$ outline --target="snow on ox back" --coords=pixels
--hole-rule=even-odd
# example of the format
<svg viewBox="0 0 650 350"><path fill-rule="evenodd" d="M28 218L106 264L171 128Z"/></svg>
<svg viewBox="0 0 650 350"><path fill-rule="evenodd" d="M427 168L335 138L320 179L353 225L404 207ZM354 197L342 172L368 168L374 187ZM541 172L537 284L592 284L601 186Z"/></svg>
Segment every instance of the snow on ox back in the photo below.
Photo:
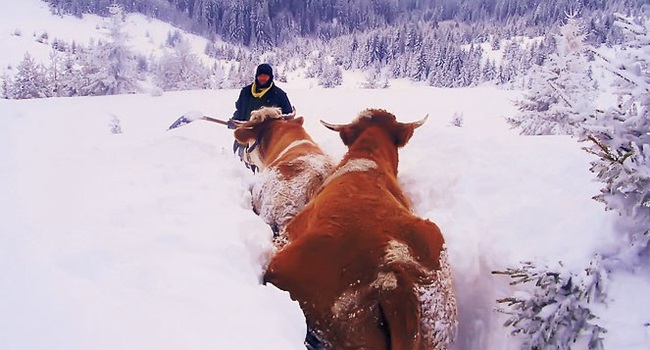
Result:
<svg viewBox="0 0 650 350"><path fill-rule="evenodd" d="M289 242L271 258L264 279L289 292L300 304L305 314L310 334L311 346L328 349L448 349L454 339L456 330L456 301L443 237L436 224L413 215L408 201L397 181L397 149L405 145L421 122L406 124L398 123L393 115L383 110L366 110L349 125L323 124L339 133L348 151L339 165L308 204L285 227Z"/></svg>
<svg viewBox="0 0 650 350"><path fill-rule="evenodd" d="M248 145L247 161L257 166L261 171L251 188L253 208L276 233L281 231L289 220L301 210L333 169L333 162L313 141L303 127L303 118L283 117L278 108L263 108L250 114L251 120L238 128L235 132L235 137L240 144Z"/></svg>
<svg viewBox="0 0 650 350"><path fill-rule="evenodd" d="M332 173L324 182L322 186L324 187L332 181L341 176L347 173L356 171L361 172L376 168L377 164L373 160L367 159L353 159L347 162L342 166Z"/></svg>
<svg viewBox="0 0 650 350"><path fill-rule="evenodd" d="M322 182L332 170L332 162L328 155L321 154L307 154L290 160L287 164L279 162L261 172L251 189L253 206L258 214L279 233L285 226L308 202L316 190L320 187Z"/></svg>

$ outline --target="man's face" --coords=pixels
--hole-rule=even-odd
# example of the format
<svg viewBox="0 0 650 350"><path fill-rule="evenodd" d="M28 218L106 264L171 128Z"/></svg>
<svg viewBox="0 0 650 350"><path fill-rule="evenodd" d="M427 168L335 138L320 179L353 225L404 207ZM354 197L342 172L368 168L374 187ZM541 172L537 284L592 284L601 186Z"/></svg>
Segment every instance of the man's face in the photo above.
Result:
<svg viewBox="0 0 650 350"><path fill-rule="evenodd" d="M261 74L257 76L257 80L260 85L265 85L270 79L270 75L266 74Z"/></svg>

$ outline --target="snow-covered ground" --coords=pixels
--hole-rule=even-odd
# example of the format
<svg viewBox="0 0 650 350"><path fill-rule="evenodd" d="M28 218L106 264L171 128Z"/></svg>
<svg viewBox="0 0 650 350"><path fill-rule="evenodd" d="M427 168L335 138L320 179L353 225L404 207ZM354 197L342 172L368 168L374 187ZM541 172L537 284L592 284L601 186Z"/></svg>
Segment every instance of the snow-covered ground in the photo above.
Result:
<svg viewBox="0 0 650 350"><path fill-rule="evenodd" d="M306 327L299 306L284 292L259 282L271 248L271 230L250 209L249 185L257 179L231 154L232 130L202 120L168 132L166 128L179 116L194 109L224 119L231 116L238 90L171 92L158 97L138 95L0 101L0 350L80 349L301 349ZM503 118L516 111L510 102L519 94L488 87L462 89L436 89L395 81L388 90L356 90L354 81L360 74L346 73L344 86L334 89L311 88L312 82L289 76L289 83L282 84L314 140L337 159L346 151L337 135L321 126L318 119L345 124L364 108L385 108L407 123L431 115L401 152L399 179L414 203L417 214L438 223L448 242L460 312L460 329L456 349L521 349L521 341L502 327L504 316L494 311L497 298L513 294L507 278L489 273L526 261L554 264L560 261L573 271L586 267L594 252L608 251L616 239L615 215L590 198L601 188L588 169L591 158L574 139L563 136L524 137L509 129ZM49 50L32 36L46 30L50 36L86 41L102 19L92 16L79 19L49 16L46 5L37 0L0 1L1 68L20 62L25 50L46 61ZM647 275L633 272L610 274L608 304L596 309L600 325L607 328L605 349L648 349L650 345L650 281ZM156 21L135 21L140 31L161 41L172 27ZM451 126L453 115L462 115L463 127ZM118 120L122 134L110 133ZM157 40L148 48L155 51Z"/></svg>
<svg viewBox="0 0 650 350"><path fill-rule="evenodd" d="M90 41L107 40L108 31L105 27L109 20L96 15L85 15L81 18L67 15L63 16L56 16L51 14L47 3L40 0L0 0L0 43L4 44L0 58L0 77L3 71L12 74L15 68L27 52L39 63L50 65L50 55L53 50L51 44L56 40L61 40L69 44L74 43L84 45L88 45ZM138 14L127 14L125 22L125 29L129 37L129 48L134 52L147 57L151 55L156 56L161 53L168 35L173 33L179 29L164 22ZM211 60L203 53L209 40L186 32L181 31L190 44L194 52L208 64ZM45 34L46 38L42 39Z"/></svg>
<svg viewBox="0 0 650 350"><path fill-rule="evenodd" d="M220 118L230 115L237 90L173 92L156 98L146 95L41 99L22 101L0 100L3 121L0 125L0 213L0 349L207 349L211 348L270 349L300 349L306 327L298 306L283 292L259 282L270 250L271 231L250 209L248 187L256 178L231 154L232 132L220 125L199 121L168 132L166 127L184 112L195 109ZM318 119L340 124L351 120L362 108L383 107L396 114L401 121L414 121L429 113L431 117L401 152L400 180L414 202L417 213L439 224L448 242L460 307L459 349L519 349L519 341L502 328L503 316L493 311L496 298L511 294L506 278L489 273L526 260L561 262L581 269L593 253L614 241L614 215L589 198L599 190L588 169L590 157L569 137L523 137L508 129L502 117L514 111L509 100L516 95L492 88L457 89L453 90L420 87L379 90L287 88L290 98L306 120L305 127L326 151L339 158L345 150L337 135L321 126ZM608 328L606 343L610 349L644 349L650 343L646 323L650 308L640 297L650 292L647 277L613 276L609 307L601 311ZM453 113L463 113L463 127L450 126ZM119 120L123 134L111 134L114 117Z"/></svg>

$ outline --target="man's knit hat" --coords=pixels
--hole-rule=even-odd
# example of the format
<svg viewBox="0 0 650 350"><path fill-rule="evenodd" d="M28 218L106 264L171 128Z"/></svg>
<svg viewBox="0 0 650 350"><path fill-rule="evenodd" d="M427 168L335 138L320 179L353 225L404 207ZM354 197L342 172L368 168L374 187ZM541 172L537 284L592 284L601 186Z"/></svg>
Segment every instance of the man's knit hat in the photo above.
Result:
<svg viewBox="0 0 650 350"><path fill-rule="evenodd" d="M266 74L270 76L272 81L273 79L273 71L271 65L267 64L268 63L264 63L262 64L261 64L257 67L255 77L256 77L262 74Z"/></svg>

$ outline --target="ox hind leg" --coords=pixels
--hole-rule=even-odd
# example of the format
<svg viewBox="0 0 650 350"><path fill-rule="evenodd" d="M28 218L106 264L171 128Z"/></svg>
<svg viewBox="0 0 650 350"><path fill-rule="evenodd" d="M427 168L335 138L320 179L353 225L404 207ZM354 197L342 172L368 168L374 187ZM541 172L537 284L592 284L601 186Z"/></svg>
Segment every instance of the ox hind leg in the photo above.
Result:
<svg viewBox="0 0 650 350"><path fill-rule="evenodd" d="M336 290L338 268L330 266L321 258L331 253L330 245L324 242L321 238L305 237L305 239L298 240L286 245L273 256L264 275L264 283L270 282L277 287L290 293L291 298L299 302L307 319L308 329L305 345L311 350L318 350L331 348L327 341L323 338L320 331L313 328L314 323L327 324L326 319L335 296L327 291ZM327 305L325 309L322 304Z"/></svg>
<svg viewBox="0 0 650 350"><path fill-rule="evenodd" d="M304 344L307 350L325 350L330 349L331 345L321 338L316 330L310 327L308 327L306 336Z"/></svg>
<svg viewBox="0 0 650 350"><path fill-rule="evenodd" d="M342 248L340 242L325 235L311 234L289 243L272 258L264 276L264 281L272 283L278 288L290 292L291 298L299 302L305 315L309 332L306 339L308 349L384 350L389 349L387 345L388 338L384 326L377 322L380 317L377 302L376 292L368 292L368 285L351 290L350 286L354 284L342 277L343 267L340 262L350 260L341 258L348 251L352 254L356 249ZM359 300L359 302L341 302L347 290L352 301ZM338 304L336 311L332 308ZM387 304L389 311L391 306Z"/></svg>
<svg viewBox="0 0 650 350"><path fill-rule="evenodd" d="M421 330L420 321L421 313L420 304L413 281L407 273L395 265L391 271L380 274L384 280L383 284L379 284L379 306L390 337L390 350L414 350L421 349Z"/></svg>

